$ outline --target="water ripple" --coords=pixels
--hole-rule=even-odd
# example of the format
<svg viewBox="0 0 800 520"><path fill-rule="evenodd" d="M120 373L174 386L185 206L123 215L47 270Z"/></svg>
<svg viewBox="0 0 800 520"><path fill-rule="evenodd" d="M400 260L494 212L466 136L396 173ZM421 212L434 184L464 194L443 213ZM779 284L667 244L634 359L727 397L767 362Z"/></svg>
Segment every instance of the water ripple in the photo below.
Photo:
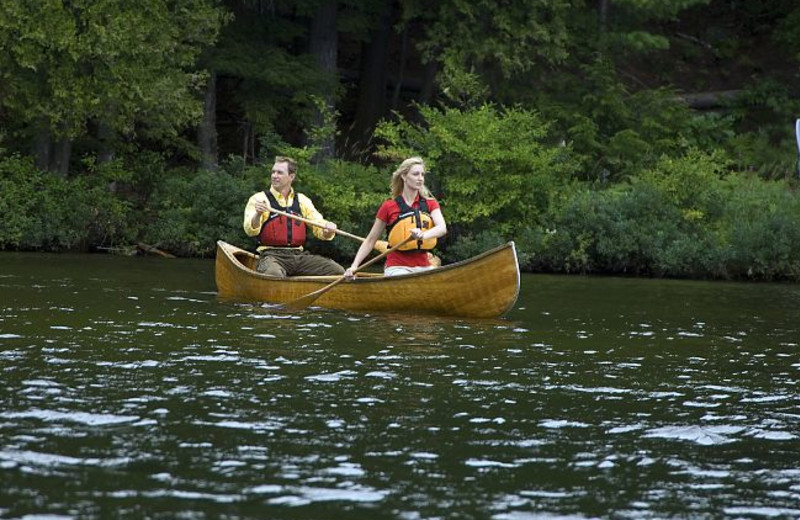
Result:
<svg viewBox="0 0 800 520"><path fill-rule="evenodd" d="M32 418L48 422L70 422L82 424L90 426L100 426L115 425L125 423L131 423L139 420L139 416L131 416L107 414L97 414L82 412L65 412L50 410L34 409L22 412L0 412L0 417L9 418L9 419Z"/></svg>

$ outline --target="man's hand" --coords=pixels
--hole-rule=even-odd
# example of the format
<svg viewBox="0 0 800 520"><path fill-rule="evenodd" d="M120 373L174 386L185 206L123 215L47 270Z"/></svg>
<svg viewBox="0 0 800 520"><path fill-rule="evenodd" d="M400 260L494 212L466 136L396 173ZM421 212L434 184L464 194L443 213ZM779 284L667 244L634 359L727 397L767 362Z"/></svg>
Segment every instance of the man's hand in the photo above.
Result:
<svg viewBox="0 0 800 520"><path fill-rule="evenodd" d="M271 206L266 198L267 197L256 199L254 206L255 212L251 220L251 227L258 228L261 224L261 219L263 214L271 209Z"/></svg>
<svg viewBox="0 0 800 520"><path fill-rule="evenodd" d="M331 238L335 235L335 231L338 229L336 224L332 223L333 222L329 222L324 226L323 230L323 234L324 238L329 239Z"/></svg>
<svg viewBox="0 0 800 520"><path fill-rule="evenodd" d="M269 211L271 207L267 199L258 199L255 203L255 209L258 215L260 215L265 212Z"/></svg>

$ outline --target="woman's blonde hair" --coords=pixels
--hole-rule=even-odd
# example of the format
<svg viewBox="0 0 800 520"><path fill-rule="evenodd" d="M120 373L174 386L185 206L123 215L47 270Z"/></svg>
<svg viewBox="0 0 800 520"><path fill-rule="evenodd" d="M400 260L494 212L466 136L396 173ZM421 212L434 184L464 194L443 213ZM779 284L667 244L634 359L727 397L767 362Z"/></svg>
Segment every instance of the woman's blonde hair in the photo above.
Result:
<svg viewBox="0 0 800 520"><path fill-rule="evenodd" d="M414 165L421 165L425 169L425 163L421 157L410 157L402 162L398 168L393 172L390 183L390 188L392 193L392 197L394 198L402 194L404 186L403 175L407 174ZM424 184L420 191L420 195L425 198L433 198L433 196L427 187Z"/></svg>

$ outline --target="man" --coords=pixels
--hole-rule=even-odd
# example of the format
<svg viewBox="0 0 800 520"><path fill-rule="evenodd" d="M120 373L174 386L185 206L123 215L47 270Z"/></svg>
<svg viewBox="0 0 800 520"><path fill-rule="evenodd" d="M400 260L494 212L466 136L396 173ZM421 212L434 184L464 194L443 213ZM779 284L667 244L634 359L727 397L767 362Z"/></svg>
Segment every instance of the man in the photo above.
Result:
<svg viewBox="0 0 800 520"><path fill-rule="evenodd" d="M325 221L308 197L293 190L292 184L296 176L297 163L289 157L277 156L271 171L271 188L267 191L255 193L248 201L244 213L243 227L248 236L258 237L259 243L259 258L257 270L265 274L280 277L303 275L341 275L345 272L342 266L330 259L310 253L304 249L307 226L301 221L270 212L271 207L286 213L294 214L320 224L320 226L310 226L315 236L323 240L330 240L334 238L337 227L334 223Z"/></svg>

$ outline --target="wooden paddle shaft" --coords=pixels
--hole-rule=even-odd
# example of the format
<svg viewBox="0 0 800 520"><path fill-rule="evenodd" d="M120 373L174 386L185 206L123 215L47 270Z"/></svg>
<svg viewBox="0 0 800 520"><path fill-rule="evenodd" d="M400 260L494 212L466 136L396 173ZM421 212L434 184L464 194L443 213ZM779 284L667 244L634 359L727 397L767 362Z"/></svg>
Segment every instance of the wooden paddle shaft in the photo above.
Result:
<svg viewBox="0 0 800 520"><path fill-rule="evenodd" d="M270 208L269 212L281 215L318 227L324 227L324 225L317 222L312 221L301 216L275 209L271 207ZM361 242L365 242L365 238L346 232L337 228L333 231L340 235L348 237L357 240ZM385 252L388 248L388 242L379 239L372 248L380 252Z"/></svg>

